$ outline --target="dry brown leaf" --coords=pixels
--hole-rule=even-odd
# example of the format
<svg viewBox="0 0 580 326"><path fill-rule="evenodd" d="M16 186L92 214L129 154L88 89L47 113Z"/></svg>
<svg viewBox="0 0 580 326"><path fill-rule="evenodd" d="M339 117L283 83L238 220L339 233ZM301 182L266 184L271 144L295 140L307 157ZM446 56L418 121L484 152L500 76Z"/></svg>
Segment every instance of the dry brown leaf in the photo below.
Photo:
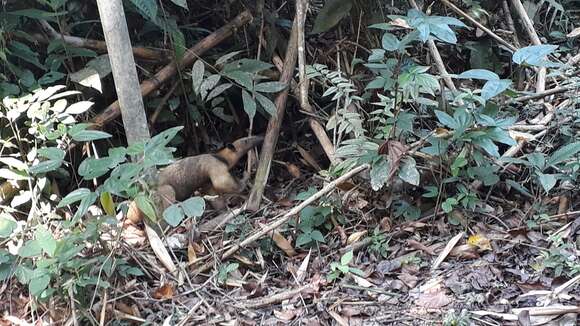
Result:
<svg viewBox="0 0 580 326"><path fill-rule="evenodd" d="M464 235L464 232L461 232L458 234L448 242L446 246L437 258L432 267L432 271L438 268L439 266L445 259L451 251L459 241Z"/></svg>
<svg viewBox="0 0 580 326"><path fill-rule="evenodd" d="M348 237L346 242L348 246L349 245L355 242L357 242L364 236L369 232L366 230L363 231L360 231L353 233L349 236Z"/></svg>
<svg viewBox="0 0 580 326"><path fill-rule="evenodd" d="M308 268L311 255L311 251L310 249L307 255L302 262L298 269L296 273L296 279L299 284L303 282L305 278L306 272Z"/></svg>
<svg viewBox="0 0 580 326"><path fill-rule="evenodd" d="M188 257L188 263L191 264L195 263L197 260L198 259L197 256L196 252L192 244L188 244L188 249L187 253Z"/></svg>
<svg viewBox="0 0 580 326"><path fill-rule="evenodd" d="M273 231L272 238L276 245L283 251L284 251L287 256L292 257L296 255L297 254L291 243L279 232L277 231Z"/></svg>
<svg viewBox="0 0 580 326"><path fill-rule="evenodd" d="M349 181L345 181L337 185L337 188L343 191L348 191L354 188L355 186L355 184Z"/></svg>
<svg viewBox="0 0 580 326"><path fill-rule="evenodd" d="M293 207L294 205L294 201L286 197L277 201L277 204L283 207Z"/></svg>
<svg viewBox="0 0 580 326"><path fill-rule="evenodd" d="M364 287L365 288L369 288L374 286L374 284L373 284L364 278L356 275L352 274L352 278L354 279L358 286Z"/></svg>
<svg viewBox="0 0 580 326"><path fill-rule="evenodd" d="M420 293L418 298L415 302L417 305L428 309L438 309L443 307L447 305L452 302L452 298L446 294L441 282L436 282L431 282L423 286Z"/></svg>
<svg viewBox="0 0 580 326"><path fill-rule="evenodd" d="M318 171L321 171L322 169L315 159L310 155L310 153L300 146L299 145L295 145L303 159L312 167Z"/></svg>
<svg viewBox="0 0 580 326"><path fill-rule="evenodd" d="M473 246L469 244L463 244L465 245L460 245L453 248L449 254L449 256L466 259L476 259L480 257L477 251L477 247Z"/></svg>
<svg viewBox="0 0 580 326"><path fill-rule="evenodd" d="M156 289L155 290L152 294L152 297L158 300L165 300L173 298L174 294L174 289L171 283L165 283L160 287Z"/></svg>
<svg viewBox="0 0 580 326"><path fill-rule="evenodd" d="M291 164L287 164L286 167L288 171L293 177L297 179L301 177L301 172L299 168L295 164L289 163Z"/></svg>

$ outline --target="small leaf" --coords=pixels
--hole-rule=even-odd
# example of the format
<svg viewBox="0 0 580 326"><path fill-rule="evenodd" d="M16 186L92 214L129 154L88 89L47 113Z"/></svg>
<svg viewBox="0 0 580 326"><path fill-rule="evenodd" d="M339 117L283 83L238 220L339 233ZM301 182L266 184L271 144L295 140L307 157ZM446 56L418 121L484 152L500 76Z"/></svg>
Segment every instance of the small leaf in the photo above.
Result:
<svg viewBox="0 0 580 326"><path fill-rule="evenodd" d="M255 85L254 90L258 92L271 93L276 93L286 88L286 84L279 82L273 81L275 82L266 82Z"/></svg>
<svg viewBox="0 0 580 326"><path fill-rule="evenodd" d="M504 79L500 80L491 80L485 83L484 87L483 85L481 96L485 99L488 100L500 94L506 90L511 86L512 82L511 80L507 79Z"/></svg>
<svg viewBox="0 0 580 326"><path fill-rule="evenodd" d="M65 111L65 113L73 115L76 114L80 114L85 112L95 103L93 103L89 101L82 101L73 104L68 107Z"/></svg>
<svg viewBox="0 0 580 326"><path fill-rule="evenodd" d="M570 158L580 152L580 142L575 142L566 145L560 148L551 154L547 161L547 165L555 165L564 161Z"/></svg>
<svg viewBox="0 0 580 326"><path fill-rule="evenodd" d="M310 235L311 239L321 243L324 243L325 241L325 239L321 232L317 230L315 230L310 233Z"/></svg>
<svg viewBox="0 0 580 326"><path fill-rule="evenodd" d="M434 111L439 121L444 125L452 129L458 129L458 125L454 118L452 117L448 114L442 111L434 110L436 111Z"/></svg>
<svg viewBox="0 0 580 326"><path fill-rule="evenodd" d="M111 216L115 216L115 204L113 200L112 196L110 192L105 191L101 193L100 198L101 207L103 208L107 215Z"/></svg>
<svg viewBox="0 0 580 326"><path fill-rule="evenodd" d="M111 135L105 132L96 130L83 130L76 132L73 134L71 134L69 129L69 134L73 140L81 142L82 141L93 141L95 140L104 139L112 137Z"/></svg>
<svg viewBox="0 0 580 326"><path fill-rule="evenodd" d="M53 171L57 169L61 166L62 162L62 160L48 160L41 162L29 168L29 172L32 174L38 174L45 173Z"/></svg>
<svg viewBox="0 0 580 326"><path fill-rule="evenodd" d="M169 224L174 227L178 226L184 218L184 213L182 209L176 204L174 204L170 206L163 212L163 217L165 221Z"/></svg>
<svg viewBox="0 0 580 326"><path fill-rule="evenodd" d="M31 279L29 285L29 291L31 295L36 296L40 295L48 286L50 283L50 275L48 274L43 274L38 277Z"/></svg>
<svg viewBox="0 0 580 326"><path fill-rule="evenodd" d="M371 182L371 186L374 191L381 189L388 180L389 175L390 165L388 161L383 159L379 163L373 164L370 173Z"/></svg>
<svg viewBox="0 0 580 326"><path fill-rule="evenodd" d="M275 116L277 113L276 105L268 98L262 94L256 93L256 99L261 106L270 116Z"/></svg>
<svg viewBox="0 0 580 326"><path fill-rule="evenodd" d="M383 34L382 40L382 48L388 51L395 51L399 49L400 42L397 38L397 37L390 33L387 32Z"/></svg>
<svg viewBox="0 0 580 326"><path fill-rule="evenodd" d="M200 89L201 83L203 82L204 72L204 65L202 61L201 60L197 60L194 64L191 71L192 84L194 93L198 94Z"/></svg>
<svg viewBox="0 0 580 326"><path fill-rule="evenodd" d="M0 238L5 238L9 237L16 228L17 224L13 217L7 214L3 213L1 214L0 215Z"/></svg>
<svg viewBox="0 0 580 326"><path fill-rule="evenodd" d="M416 161L411 157L407 157L403 162L399 172L399 177L406 182L413 185L418 186L420 182L420 176L419 172L416 167Z"/></svg>
<svg viewBox="0 0 580 326"><path fill-rule="evenodd" d="M179 6L187 10L188 10L187 0L171 0L172 2L178 6Z"/></svg>
<svg viewBox="0 0 580 326"><path fill-rule="evenodd" d="M155 209L150 199L146 196L142 194L141 194L135 197L135 203L136 203L139 210L152 221L156 221L157 220L156 216Z"/></svg>
<svg viewBox="0 0 580 326"><path fill-rule="evenodd" d="M53 160L63 160L66 154L65 151L59 148L53 147L46 147L38 149L38 154L42 157L47 158Z"/></svg>
<svg viewBox="0 0 580 326"><path fill-rule="evenodd" d="M91 193L90 189L84 188L80 188L71 192L61 200L57 206L57 208L61 208L65 206L81 200L84 198L88 197Z"/></svg>
<svg viewBox="0 0 580 326"><path fill-rule="evenodd" d="M42 249L48 256L53 257L56 250L57 243L50 232L43 226L41 226L36 230L35 235L36 240Z"/></svg>
<svg viewBox="0 0 580 326"><path fill-rule="evenodd" d="M203 198L199 197L193 197L188 199L180 204L184 212L187 217L198 217L202 215L205 209L205 202Z"/></svg>
<svg viewBox="0 0 580 326"><path fill-rule="evenodd" d="M551 174L543 174L538 172L538 178L541 185L547 193L554 187L557 181L555 175Z"/></svg>
<svg viewBox="0 0 580 326"><path fill-rule="evenodd" d="M246 113L247 113L250 120L253 120L254 117L256 112L256 103L252 97L246 90L242 90L242 92L243 106Z"/></svg>
<svg viewBox="0 0 580 326"><path fill-rule="evenodd" d="M37 240L29 240L19 249L18 253L20 257L26 258L38 256L42 253L42 248L40 244Z"/></svg>
<svg viewBox="0 0 580 326"><path fill-rule="evenodd" d="M353 257L353 252L352 250L347 252L341 257L340 261L341 265L345 266L346 265L347 265L352 261Z"/></svg>
<svg viewBox="0 0 580 326"><path fill-rule="evenodd" d="M490 81L491 80L500 80L499 76L495 73L491 71L484 69L472 69L467 71L466 71L458 75L457 78L470 79L477 79Z"/></svg>

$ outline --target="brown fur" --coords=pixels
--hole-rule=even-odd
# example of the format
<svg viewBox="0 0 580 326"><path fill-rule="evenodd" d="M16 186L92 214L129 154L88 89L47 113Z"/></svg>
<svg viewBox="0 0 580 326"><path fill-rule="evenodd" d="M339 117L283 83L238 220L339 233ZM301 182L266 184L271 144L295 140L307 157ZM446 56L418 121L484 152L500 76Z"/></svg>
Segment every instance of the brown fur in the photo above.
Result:
<svg viewBox="0 0 580 326"><path fill-rule="evenodd" d="M205 154L184 158L175 162L162 170L159 175L159 186L170 185L175 192L175 200L182 201L192 196L195 191L203 187L210 185L209 192L216 194L221 194L236 193L242 190L240 185L236 179L228 172L248 151L259 144L263 141L263 137L259 136L252 136L239 139L230 145L225 147L214 154Z"/></svg>
<svg viewBox="0 0 580 326"><path fill-rule="evenodd" d="M158 181L158 186L152 195L152 199L157 208L158 215L162 214L165 209L177 201L182 201L192 196L197 189L208 195L214 195L233 194L241 192L243 188L235 177L231 175L229 171L249 150L263 142L263 136L252 136L239 139L213 154L205 154L184 158L173 163L160 171ZM143 214L132 201L127 214L128 219L135 224L143 220ZM225 207L225 203L220 197L209 202L216 210Z"/></svg>

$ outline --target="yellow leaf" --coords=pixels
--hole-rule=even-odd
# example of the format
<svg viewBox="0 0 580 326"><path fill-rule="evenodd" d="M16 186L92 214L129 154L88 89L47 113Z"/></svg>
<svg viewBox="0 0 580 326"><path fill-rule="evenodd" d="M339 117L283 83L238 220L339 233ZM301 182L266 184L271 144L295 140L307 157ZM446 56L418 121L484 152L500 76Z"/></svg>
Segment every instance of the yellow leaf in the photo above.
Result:
<svg viewBox="0 0 580 326"><path fill-rule="evenodd" d="M471 235L468 239L467 243L470 245L477 247L482 250L491 250L491 247L490 240L487 238L482 234L474 234L476 235Z"/></svg>
<svg viewBox="0 0 580 326"><path fill-rule="evenodd" d="M110 193L108 192L102 192L100 198L101 207L103 208L107 215L111 216L115 216L115 204Z"/></svg>

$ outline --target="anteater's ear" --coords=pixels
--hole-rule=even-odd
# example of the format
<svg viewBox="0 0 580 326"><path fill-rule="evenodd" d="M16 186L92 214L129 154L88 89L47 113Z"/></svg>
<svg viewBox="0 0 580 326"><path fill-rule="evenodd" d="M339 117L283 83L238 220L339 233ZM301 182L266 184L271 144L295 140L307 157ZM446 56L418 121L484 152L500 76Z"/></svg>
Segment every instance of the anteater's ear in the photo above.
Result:
<svg viewBox="0 0 580 326"><path fill-rule="evenodd" d="M236 151L237 151L236 147L231 143L227 143L225 146L225 148L229 149L230 150L235 152Z"/></svg>

